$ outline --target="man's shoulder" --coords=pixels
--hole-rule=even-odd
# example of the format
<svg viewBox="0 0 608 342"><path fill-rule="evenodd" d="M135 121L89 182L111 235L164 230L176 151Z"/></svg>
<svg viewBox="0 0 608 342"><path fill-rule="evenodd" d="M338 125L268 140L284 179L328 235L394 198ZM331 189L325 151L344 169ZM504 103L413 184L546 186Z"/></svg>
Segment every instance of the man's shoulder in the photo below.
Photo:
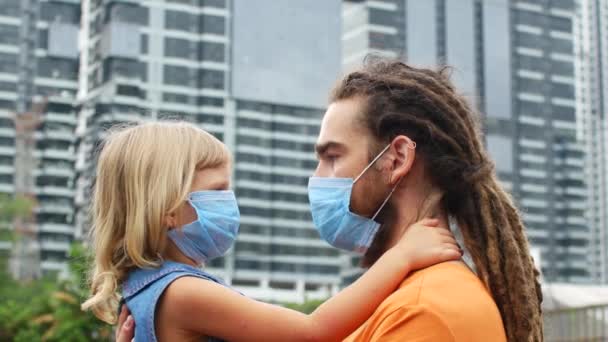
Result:
<svg viewBox="0 0 608 342"><path fill-rule="evenodd" d="M475 311L485 307L491 310L496 308L495 302L479 278L464 264L451 262L435 265L414 273L403 281L402 286L384 301L391 309L396 310L402 307L410 308L419 307L441 313L455 309L462 313L468 309Z"/></svg>
<svg viewBox="0 0 608 342"><path fill-rule="evenodd" d="M385 300L365 326L362 333L357 337L365 336L367 341L376 340L368 336L383 336L385 330L396 336L413 334L420 331L434 334L433 340L446 340L485 341L489 340L504 341L504 330L499 311L493 299L477 276L466 265L455 263L443 263L411 274L392 295ZM484 322L484 329L478 329L480 322Z"/></svg>

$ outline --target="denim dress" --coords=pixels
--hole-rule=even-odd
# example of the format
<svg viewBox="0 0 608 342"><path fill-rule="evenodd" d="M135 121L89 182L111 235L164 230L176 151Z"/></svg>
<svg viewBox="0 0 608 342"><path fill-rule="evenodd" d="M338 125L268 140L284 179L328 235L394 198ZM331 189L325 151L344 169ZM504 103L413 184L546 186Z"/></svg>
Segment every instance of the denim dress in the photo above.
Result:
<svg viewBox="0 0 608 342"><path fill-rule="evenodd" d="M175 280L184 276L191 276L200 278L215 282L224 286L230 287L220 279L197 268L185 264L169 261L165 261L159 268L147 269L136 269L130 272L122 286L123 294L123 300L126 304L135 322L135 342L140 342L157 341L155 333L155 312L158 301L165 289ZM222 341L220 339L209 337L208 342L215 342Z"/></svg>

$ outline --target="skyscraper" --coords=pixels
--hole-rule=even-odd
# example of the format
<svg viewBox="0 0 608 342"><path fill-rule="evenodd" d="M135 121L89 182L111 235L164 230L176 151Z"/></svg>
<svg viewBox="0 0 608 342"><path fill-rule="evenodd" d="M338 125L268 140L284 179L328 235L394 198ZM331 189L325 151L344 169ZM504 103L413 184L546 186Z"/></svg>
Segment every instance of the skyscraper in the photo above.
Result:
<svg viewBox="0 0 608 342"><path fill-rule="evenodd" d="M585 176L589 183L588 192L589 202L588 211L591 230L591 276L594 281L600 283L608 283L608 61L608 1L602 0L579 0L575 36L577 79L577 115L579 123L579 136L584 142L586 154L586 171Z"/></svg>
<svg viewBox="0 0 608 342"><path fill-rule="evenodd" d="M233 186L236 192L241 212L240 234L236 245L225 258L212 261L208 268L248 295L270 301L302 301L306 298L325 297L338 288L340 281L339 270L343 261L338 252L320 240L312 224L308 206L306 184L315 167L314 146L328 89L340 70L339 0L289 1L205 0L144 2L122 1L103 2L90 0L83 3L83 50L81 55L79 145L77 168L78 236L83 237L89 226L87 214L94 171L96 149L108 126L121 122L153 120L164 117L178 117L198 124L224 141L234 154Z"/></svg>
<svg viewBox="0 0 608 342"><path fill-rule="evenodd" d="M78 27L80 19L80 6L78 1L28 1L4 0L0 9L0 191L10 195L17 193L33 197L35 204L33 216L16 228L22 236L16 244L27 242L27 246L19 246L5 241L0 243L0 250L13 250L13 265L16 276L27 278L50 272L59 272L66 269L65 262L73 234L73 224L74 133L77 121L74 104L77 87L78 59ZM31 128L23 129L25 122L35 123ZM29 116L34 120L25 119Z"/></svg>
<svg viewBox="0 0 608 342"><path fill-rule="evenodd" d="M531 244L539 249L542 255L542 270L547 281L589 282L589 250L590 228L585 216L587 197L584 173L584 150L576 135L573 31L574 1L463 0L379 0L375 1L345 1L343 8L343 68L350 68L360 63L363 56L371 52L402 58L413 65L434 67L445 63L454 67L453 80L463 95L482 112L488 150L495 160L500 179L512 194L521 209Z"/></svg>

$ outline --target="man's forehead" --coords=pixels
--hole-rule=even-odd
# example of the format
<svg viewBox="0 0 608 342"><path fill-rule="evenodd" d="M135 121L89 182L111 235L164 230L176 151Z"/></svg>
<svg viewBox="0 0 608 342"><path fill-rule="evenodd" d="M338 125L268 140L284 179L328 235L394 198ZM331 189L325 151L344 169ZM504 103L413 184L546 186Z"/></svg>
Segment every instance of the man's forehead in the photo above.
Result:
<svg viewBox="0 0 608 342"><path fill-rule="evenodd" d="M361 101L357 99L348 99L334 102L330 104L322 120L320 132L317 144L321 145L332 141L347 144L353 140L361 137L361 134L365 132L361 119Z"/></svg>

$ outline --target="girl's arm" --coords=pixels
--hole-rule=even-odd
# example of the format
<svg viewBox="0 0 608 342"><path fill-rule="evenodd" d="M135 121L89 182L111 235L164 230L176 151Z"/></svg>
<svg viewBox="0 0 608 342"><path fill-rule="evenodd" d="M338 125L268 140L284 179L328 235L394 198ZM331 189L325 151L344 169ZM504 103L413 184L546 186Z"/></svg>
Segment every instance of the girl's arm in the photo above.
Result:
<svg viewBox="0 0 608 342"><path fill-rule="evenodd" d="M157 319L170 320L177 328L207 336L213 336L232 341L328 341L341 340L353 332L368 319L385 298L392 293L409 272L441 262L460 258L461 254L453 237L447 229L430 227L438 222L434 220L424 220L408 229L399 243L385 253L367 272L351 285L327 301L311 314L307 315L285 308L256 301L240 295L231 290L213 282L193 277L185 277L177 279L166 290L158 308Z"/></svg>

